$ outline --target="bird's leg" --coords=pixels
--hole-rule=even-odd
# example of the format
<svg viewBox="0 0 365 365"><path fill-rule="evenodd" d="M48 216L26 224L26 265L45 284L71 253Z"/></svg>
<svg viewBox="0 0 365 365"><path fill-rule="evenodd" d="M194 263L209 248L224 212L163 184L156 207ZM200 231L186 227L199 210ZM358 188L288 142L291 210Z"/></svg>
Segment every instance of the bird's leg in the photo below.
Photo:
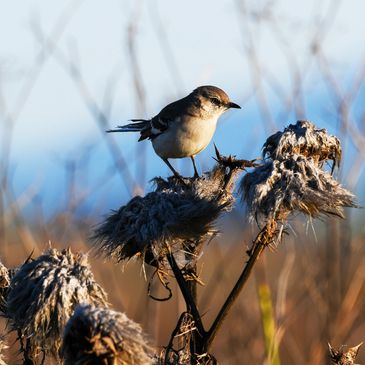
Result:
<svg viewBox="0 0 365 365"><path fill-rule="evenodd" d="M174 168L170 163L168 160L169 159L162 158L163 160L167 165L173 173L175 177L176 177L180 179L182 178L181 176Z"/></svg>
<svg viewBox="0 0 365 365"><path fill-rule="evenodd" d="M190 156L191 159L193 164L194 172L194 178L199 178L199 176L195 162L195 160L194 156Z"/></svg>

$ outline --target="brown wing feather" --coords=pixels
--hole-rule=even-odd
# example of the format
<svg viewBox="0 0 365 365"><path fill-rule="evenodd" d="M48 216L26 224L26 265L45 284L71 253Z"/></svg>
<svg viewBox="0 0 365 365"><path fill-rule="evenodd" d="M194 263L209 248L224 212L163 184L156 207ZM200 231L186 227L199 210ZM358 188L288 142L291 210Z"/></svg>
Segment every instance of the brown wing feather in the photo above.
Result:
<svg viewBox="0 0 365 365"><path fill-rule="evenodd" d="M200 100L197 98L192 104L192 100L187 97L185 97L167 105L155 116L148 122L140 132L141 136L140 135L139 141L147 139L152 139L156 137L163 132L169 128L169 124L173 121L177 121L180 116L185 115L191 115L195 116L200 107Z"/></svg>

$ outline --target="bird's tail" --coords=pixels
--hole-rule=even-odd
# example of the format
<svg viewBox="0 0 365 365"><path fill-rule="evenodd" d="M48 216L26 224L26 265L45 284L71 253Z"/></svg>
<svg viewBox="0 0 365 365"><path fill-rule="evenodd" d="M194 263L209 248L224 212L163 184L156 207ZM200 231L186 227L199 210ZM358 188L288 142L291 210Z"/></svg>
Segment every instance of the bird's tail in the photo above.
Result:
<svg viewBox="0 0 365 365"><path fill-rule="evenodd" d="M130 120L132 123L126 125L118 126L114 129L111 129L106 131L107 133L120 132L140 132L148 127L150 123L150 120L140 119L132 119Z"/></svg>

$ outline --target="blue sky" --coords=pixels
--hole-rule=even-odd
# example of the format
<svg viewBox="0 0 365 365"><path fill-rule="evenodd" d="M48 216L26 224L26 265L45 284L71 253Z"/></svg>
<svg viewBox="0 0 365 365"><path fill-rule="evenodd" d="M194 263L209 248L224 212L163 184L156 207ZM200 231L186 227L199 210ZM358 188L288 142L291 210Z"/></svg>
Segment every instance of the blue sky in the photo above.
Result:
<svg viewBox="0 0 365 365"><path fill-rule="evenodd" d="M344 89L351 87L351 81L365 59L363 14L365 6L362 0L332 1L240 1L224 0L213 2L208 0L192 1L139 1L135 0L113 1L16 1L0 1L0 90L1 94L0 135L5 129L4 106L17 118L12 142L11 159L13 177L12 182L17 195L35 185L46 202L52 202L62 192L65 174L61 166L65 160L79 160L83 153L90 158L88 176L77 177L79 189L87 189L113 165L101 133L66 68L59 62L60 56L78 61L88 92L98 105L102 108L106 85L113 85L113 100L108 118L110 126L120 124L130 118L153 116L167 103L189 92L198 85L213 84L223 88L243 109L227 113L218 128L214 140L224 153L231 153L248 158L256 157L267 133L273 130L263 118L258 107L259 97L252 78L252 70L247 51L251 41L255 44L256 56L262 68L276 80L284 92L289 94L292 87L288 62L283 52L289 46L301 71L308 69L304 83L306 94L306 118L313 120L320 126L336 131L334 113L328 92L321 83L317 64L309 63L310 55L308 41L313 35L318 23L328 20L329 28L323 39L322 46L331 65L331 70ZM114 136L130 165L131 173L138 175L138 156L146 161L147 169L143 184L155 175L167 175L166 168L153 153L148 143L137 146L137 136L128 135ZM144 105L138 102L133 81L133 73L128 45L128 30L133 25L134 45L143 89L146 96ZM273 122L278 129L303 115L281 113L281 106L275 94L265 85L269 110L273 111ZM114 176L99 193L101 202L108 195L108 191L119 191L120 200L124 199L126 191L118 178ZM52 55L45 53L39 34L57 36L56 50ZM269 17L275 18L275 27L264 19L252 21L252 17L272 2ZM208 167L212 162L213 148L211 144L198 158L201 167ZM32 85L25 102L19 109L16 104L27 85ZM191 173L189 161L179 161L176 165L186 173ZM243 22L242 3L251 14L250 21ZM350 143L346 159L351 160L356 152ZM58 29L55 24L64 18L62 14L70 14ZM326 18L331 6L336 10ZM91 151L82 146L91 146Z"/></svg>

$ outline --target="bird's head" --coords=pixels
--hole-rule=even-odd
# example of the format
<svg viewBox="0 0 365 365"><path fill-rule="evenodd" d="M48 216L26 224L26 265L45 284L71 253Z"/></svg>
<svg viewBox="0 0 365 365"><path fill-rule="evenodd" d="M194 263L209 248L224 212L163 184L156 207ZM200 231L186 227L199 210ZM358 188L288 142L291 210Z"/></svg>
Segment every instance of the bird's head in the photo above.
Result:
<svg viewBox="0 0 365 365"><path fill-rule="evenodd" d="M241 108L238 104L231 102L227 94L221 89L217 87L213 86L200 86L194 90L191 94L193 96L199 101L200 107L205 113L213 115L217 114L220 115L226 111L231 108Z"/></svg>

